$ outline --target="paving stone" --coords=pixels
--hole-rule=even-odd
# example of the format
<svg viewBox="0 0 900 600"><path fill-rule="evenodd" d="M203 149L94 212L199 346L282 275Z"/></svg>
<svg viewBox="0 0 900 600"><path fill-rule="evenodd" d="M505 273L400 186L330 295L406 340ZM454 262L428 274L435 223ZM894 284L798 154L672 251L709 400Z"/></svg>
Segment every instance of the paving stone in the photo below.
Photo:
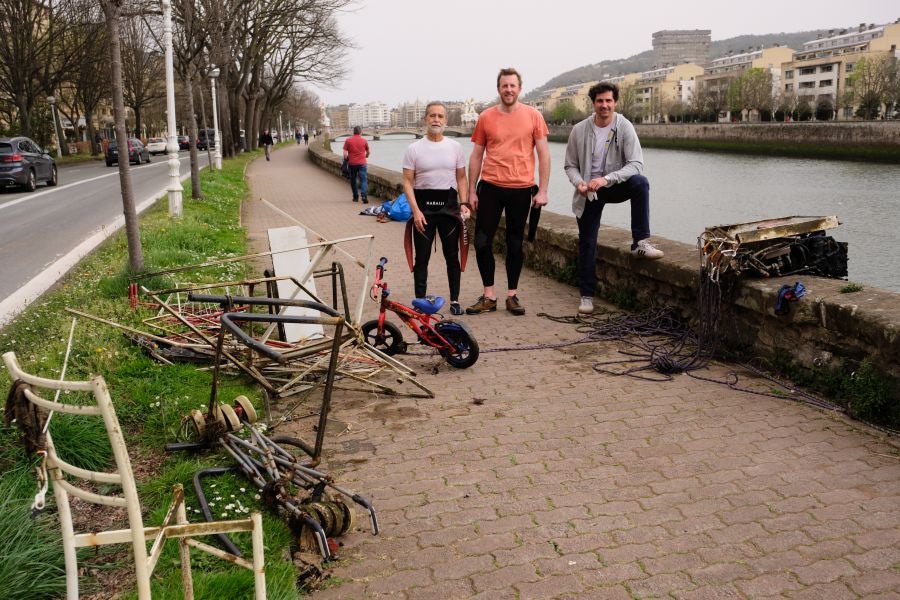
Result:
<svg viewBox="0 0 900 600"><path fill-rule="evenodd" d="M489 350L535 343L576 340L575 327L536 316L538 312L573 314L578 290L524 269L519 288L529 314L514 318L502 312L459 318L472 328L484 353L470 369L450 369L435 355L399 355L436 394L431 400L341 391L333 400L332 418L355 424L352 433L326 440L325 471L336 471L338 482L373 500L381 518L382 536L371 537L362 518L344 539L344 562L333 569L345 584L311 594L315 598L487 598L544 597L610 599L657 595L679 598L840 598L853 596L900 597L896 550L900 545L900 468L893 448L877 436L802 404L748 395L711 382L680 376L671 382L650 382L597 374L591 364L622 357L614 344L600 342L565 348L518 352L493 352ZM358 215L359 206L349 202L346 182L310 164L305 146L278 148L270 162L256 161L246 169L252 198L244 203L241 217L255 251L265 251L265 229L290 223L257 199L266 198L329 239L374 233L374 255L389 257L388 274L395 299L412 298L412 280L402 260L402 226ZM343 265L353 306L358 300L364 273L338 255ZM446 295L445 267L439 255L429 266L429 290ZM463 275L462 296L467 303L481 292L475 261ZM731 367L713 363L708 374L723 380ZM378 314L375 302L363 300L363 320ZM291 422L286 432L306 436L302 422ZM366 243L354 242L347 249L365 256ZM496 276L503 282L503 259L499 259Z"/></svg>

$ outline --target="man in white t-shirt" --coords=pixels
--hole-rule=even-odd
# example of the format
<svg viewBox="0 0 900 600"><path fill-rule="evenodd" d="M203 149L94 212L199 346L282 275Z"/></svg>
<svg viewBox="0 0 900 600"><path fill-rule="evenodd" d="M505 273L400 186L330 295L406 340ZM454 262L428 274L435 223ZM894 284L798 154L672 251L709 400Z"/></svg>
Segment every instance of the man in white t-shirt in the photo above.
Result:
<svg viewBox="0 0 900 600"><path fill-rule="evenodd" d="M470 213L465 194L468 190L465 168L466 161L459 143L444 137L443 133L447 120L446 108L442 102L430 102L426 107L424 121L427 133L426 137L411 144L407 149L403 158L403 188L412 210L414 259L413 267L415 294L418 299L426 296L428 267L431 249L437 233L440 237L444 256L446 261L452 314L459 315L463 312L458 302L460 289L461 269L459 253L461 229L465 226L460 218L467 219Z"/></svg>

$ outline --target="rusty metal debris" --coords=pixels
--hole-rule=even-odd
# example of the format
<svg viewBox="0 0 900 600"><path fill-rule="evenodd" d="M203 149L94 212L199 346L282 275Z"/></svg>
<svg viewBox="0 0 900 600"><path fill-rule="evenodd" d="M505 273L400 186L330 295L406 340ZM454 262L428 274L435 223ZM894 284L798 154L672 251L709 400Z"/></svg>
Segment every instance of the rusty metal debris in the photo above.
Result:
<svg viewBox="0 0 900 600"><path fill-rule="evenodd" d="M707 228L698 238L698 247L701 252L701 266L708 277L714 281L727 274L734 276L746 274L764 277L782 276L803 273L835 278L847 278L847 244L835 241L833 237L826 235L825 231L836 227L840 224L836 216L821 216L815 217L792 216L730 225L720 225Z"/></svg>

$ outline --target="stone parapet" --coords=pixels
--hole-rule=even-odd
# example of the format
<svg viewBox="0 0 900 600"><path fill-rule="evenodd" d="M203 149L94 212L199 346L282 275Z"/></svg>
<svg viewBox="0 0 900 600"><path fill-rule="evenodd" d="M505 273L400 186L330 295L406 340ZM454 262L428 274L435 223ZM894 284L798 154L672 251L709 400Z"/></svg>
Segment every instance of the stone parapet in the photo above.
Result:
<svg viewBox="0 0 900 600"><path fill-rule="evenodd" d="M896 381L900 380L900 294L870 286L853 293L840 293L846 281L801 275L768 279L740 279L731 286L723 286L721 330L724 340L738 348L769 356L778 351L786 352L798 364L811 368L837 367L842 360L859 361L869 359L884 373ZM676 307L683 317L695 321L698 317L699 252L693 245L667 240L656 240L666 254L663 259L654 261L635 259L630 253L630 231L603 225L599 237L597 263L599 296L613 299L628 299L642 305L670 305ZM573 218L544 212L535 243L527 245L526 265L558 280L575 284L577 249L577 227ZM372 194L393 198L401 191L401 175L388 169L370 166L369 178ZM807 295L790 305L790 313L784 316L775 315L774 306L780 286L800 280L807 287ZM310 157L318 166L340 175L340 157L318 144L310 144ZM503 222L495 239L497 252L503 253Z"/></svg>

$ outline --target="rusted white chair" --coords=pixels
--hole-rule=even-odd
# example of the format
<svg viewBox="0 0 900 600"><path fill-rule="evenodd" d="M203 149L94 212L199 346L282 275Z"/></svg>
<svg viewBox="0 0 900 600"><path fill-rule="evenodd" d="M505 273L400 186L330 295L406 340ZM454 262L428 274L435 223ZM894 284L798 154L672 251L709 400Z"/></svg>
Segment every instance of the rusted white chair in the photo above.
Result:
<svg viewBox="0 0 900 600"><path fill-rule="evenodd" d="M46 411L54 411L78 415L102 417L108 434L115 461L115 472L97 472L76 467L59 458L49 432L45 435L46 470L52 483L61 526L66 569L67 600L78 600L78 570L76 548L131 543L134 554L138 596L141 600L151 599L150 579L167 538L178 539L185 599L193 599L189 549L193 547L254 571L255 599L265 600L264 546L261 514L254 512L248 519L192 524L187 522L182 485L175 486L174 497L162 525L155 527L144 527L133 473L123 436L106 383L102 377L96 376L87 381L52 380L31 375L22 370L13 352L6 352L2 357L12 379L24 382L22 392L30 403ZM69 501L70 495L91 503L126 509L129 528L97 532L75 533ZM196 540L193 536L235 532L250 531L252 539L252 562ZM97 404L69 404L40 397L39 390L65 390L90 393ZM78 487L77 480L121 486L121 495L103 495ZM153 545L148 553L147 538L153 539Z"/></svg>

